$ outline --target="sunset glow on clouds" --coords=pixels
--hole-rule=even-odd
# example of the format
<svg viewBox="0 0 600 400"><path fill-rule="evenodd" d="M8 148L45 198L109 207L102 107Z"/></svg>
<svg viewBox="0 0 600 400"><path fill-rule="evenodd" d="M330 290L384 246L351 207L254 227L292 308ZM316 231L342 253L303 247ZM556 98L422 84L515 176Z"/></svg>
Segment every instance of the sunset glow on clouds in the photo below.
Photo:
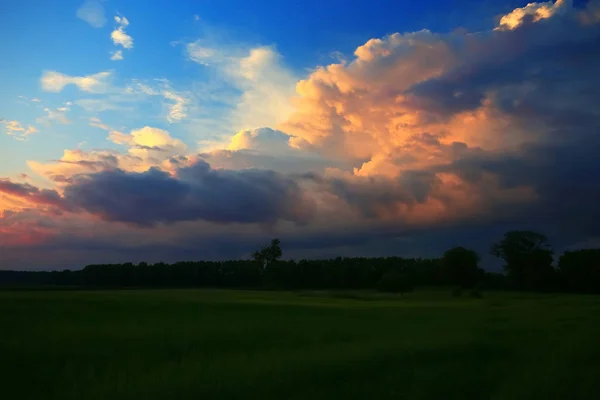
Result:
<svg viewBox="0 0 600 400"><path fill-rule="evenodd" d="M9 161L0 171L0 268L72 268L100 262L174 261L188 259L225 259L246 257L255 246L272 237L281 237L285 253L296 258L343 255L436 255L453 244L471 245L485 252L490 241L505 228L533 228L545 231L563 247L600 237L598 211L600 163L600 105L599 0L580 3L561 1L525 4L487 16L488 29L419 29L386 33L350 45L355 49L341 58L301 63L276 41L234 40L225 27L215 28L197 12L189 12L187 33L144 35L142 11L109 2L88 1L63 16L77 21L78 35L97 34L107 40L91 55L99 60L79 69L77 63L41 62L32 82L23 83L23 90L4 78L21 96L1 95L4 107L0 128L0 148ZM163 64L149 49L173 53ZM112 13L115 27L106 22Z"/></svg>

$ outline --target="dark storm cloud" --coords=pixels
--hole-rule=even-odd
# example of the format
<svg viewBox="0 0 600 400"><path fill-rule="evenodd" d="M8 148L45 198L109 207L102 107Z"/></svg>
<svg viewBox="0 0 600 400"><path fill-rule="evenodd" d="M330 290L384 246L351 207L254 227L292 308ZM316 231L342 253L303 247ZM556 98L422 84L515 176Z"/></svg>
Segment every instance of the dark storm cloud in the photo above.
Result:
<svg viewBox="0 0 600 400"><path fill-rule="evenodd" d="M578 95L586 97L588 101L599 101L600 95L598 91L600 80L596 72L600 66L600 53L597 48L600 38L600 26L596 24L582 25L578 14L573 11L533 23L530 17L514 30L505 30L466 35L466 47L460 50L459 58L463 60L457 67L439 77L418 83L408 90L409 103L412 107L450 115L461 111L477 109L490 90L498 90L514 84L528 83L536 89L528 92L529 96L535 95L542 105L547 103L548 90L552 88L555 96L557 90L568 90L564 85L577 85L584 83ZM510 112L514 106L515 92L511 92L506 96L497 100L500 109Z"/></svg>
<svg viewBox="0 0 600 400"><path fill-rule="evenodd" d="M360 215L369 218L378 218L384 210L393 210L400 203L408 205L426 202L429 195L438 180L434 172L414 170L416 171L406 171L396 178L371 177L355 179L325 177L312 173L305 174L300 177L316 183L321 191L332 193L357 210Z"/></svg>
<svg viewBox="0 0 600 400"><path fill-rule="evenodd" d="M537 202L524 209L519 215L523 223L533 222L586 236L600 235L600 208L598 204L600 197L600 159L598 155L600 151L600 138L597 133L568 143L529 145L511 155L488 155L466 158L456 161L451 165L442 168L455 172L464 179L476 184L480 183L484 172L490 173L499 178L500 183L505 189L521 186L531 186L538 196Z"/></svg>
<svg viewBox="0 0 600 400"><path fill-rule="evenodd" d="M263 170L213 170L206 162L199 160L192 166L179 168L176 178L156 168L141 173L127 172L120 170L100 172L82 177L65 188L65 200L69 203L107 220L131 223L143 226L180 221L201 220L220 223L236 222L241 223L272 223L280 219L301 223L307 222L312 216L314 205L295 181L273 171Z"/></svg>

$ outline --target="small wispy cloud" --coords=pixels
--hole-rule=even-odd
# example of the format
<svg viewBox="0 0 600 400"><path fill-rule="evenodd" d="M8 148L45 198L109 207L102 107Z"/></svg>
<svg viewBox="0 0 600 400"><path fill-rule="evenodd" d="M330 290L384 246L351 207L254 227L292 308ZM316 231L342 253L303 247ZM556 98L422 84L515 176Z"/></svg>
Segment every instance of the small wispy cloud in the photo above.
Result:
<svg viewBox="0 0 600 400"><path fill-rule="evenodd" d="M95 117L91 117L89 120L89 125L103 130L109 131L113 130L112 129L101 121L100 118Z"/></svg>
<svg viewBox="0 0 600 400"><path fill-rule="evenodd" d="M103 93L109 88L108 79L112 73L107 71L85 76L71 76L54 71L44 71L41 80L42 89L49 92L59 92L63 90L65 86L72 84L78 87L80 90L91 93Z"/></svg>
<svg viewBox="0 0 600 400"><path fill-rule="evenodd" d="M111 57L109 58L113 61L124 60L122 50L118 50L114 52L111 52Z"/></svg>
<svg viewBox="0 0 600 400"><path fill-rule="evenodd" d="M53 109L47 107L43 109L46 113L45 116L37 118L36 121L38 123L42 123L48 126L55 122L63 124L69 124L72 122L67 118L66 114L71 110L70 107L73 104L70 102L66 102L63 106Z"/></svg>
<svg viewBox="0 0 600 400"><path fill-rule="evenodd" d="M106 23L105 11L101 1L95 0L87 0L77 9L76 14L78 18L84 21L94 28L99 28L103 27Z"/></svg>
<svg viewBox="0 0 600 400"><path fill-rule="evenodd" d="M169 81L165 79L156 79L161 83L159 87L152 87L146 84L139 82L134 82L134 85L127 88L127 92L131 94L142 94L148 96L161 96L164 100L164 106L167 110L167 119L169 123L173 123L178 122L188 117L187 113L191 102L191 99L185 94L178 92L172 88Z"/></svg>
<svg viewBox="0 0 600 400"><path fill-rule="evenodd" d="M0 119L0 123L4 128L5 134L13 137L18 140L25 140L31 134L38 132L38 130L33 126L29 125L25 128L18 120L10 120Z"/></svg>

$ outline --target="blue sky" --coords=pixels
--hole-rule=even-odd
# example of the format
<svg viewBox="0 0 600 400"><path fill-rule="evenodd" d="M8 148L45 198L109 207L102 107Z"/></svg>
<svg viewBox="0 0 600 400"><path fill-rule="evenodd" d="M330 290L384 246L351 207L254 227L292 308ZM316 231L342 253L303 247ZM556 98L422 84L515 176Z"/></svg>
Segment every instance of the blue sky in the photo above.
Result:
<svg viewBox="0 0 600 400"><path fill-rule="evenodd" d="M543 227L565 246L597 240L600 232L576 228L568 210L576 206L559 191L559 176L584 198L594 197L583 183L595 170L588 151L598 139L590 135L596 111L593 44L598 37L599 1L563 0L532 3L514 0L400 1L180 1L68 0L56 2L6 0L0 6L0 26L3 36L0 65L0 238L17 260L36 246L56 245L61 249L54 262L85 263L85 249L101 249L106 261L121 261L151 247L159 259L179 258L200 244L215 258L226 256L215 249L232 247L242 255L257 242L277 233L301 256L378 253L432 253L453 242L451 231L468 243L477 243L518 221L527 227ZM552 162L548 154L564 158L564 154L579 154L577 163ZM160 196L171 189L183 197L167 199ZM561 223L548 224L544 216L552 212ZM394 250L398 243L412 243L408 248ZM99 224L97 232L89 233L89 224ZM561 70L561 79L552 76L554 70Z"/></svg>

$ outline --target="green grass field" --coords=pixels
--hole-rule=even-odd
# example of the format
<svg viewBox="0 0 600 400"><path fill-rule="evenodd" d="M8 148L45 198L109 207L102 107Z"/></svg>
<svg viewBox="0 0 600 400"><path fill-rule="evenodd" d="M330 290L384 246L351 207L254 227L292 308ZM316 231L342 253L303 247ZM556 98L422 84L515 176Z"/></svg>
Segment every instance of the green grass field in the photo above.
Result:
<svg viewBox="0 0 600 400"><path fill-rule="evenodd" d="M600 297L486 293L483 299L453 298L448 291L420 291L404 296L387 296L365 293L296 293L195 290L122 291L0 291L0 397L7 399L435 399L597 399L600 395Z"/></svg>

